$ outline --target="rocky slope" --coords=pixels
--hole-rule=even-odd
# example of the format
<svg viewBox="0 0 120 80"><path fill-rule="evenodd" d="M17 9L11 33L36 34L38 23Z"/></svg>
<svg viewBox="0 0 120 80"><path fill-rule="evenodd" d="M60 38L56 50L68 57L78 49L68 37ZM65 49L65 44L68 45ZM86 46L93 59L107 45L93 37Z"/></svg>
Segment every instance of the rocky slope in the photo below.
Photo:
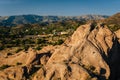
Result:
<svg viewBox="0 0 120 80"><path fill-rule="evenodd" d="M118 25L120 26L120 22L119 24L120 18L120 12L118 13L117 13L111 16L105 20L107 24L110 24L108 25L112 24L113 26L113 24Z"/></svg>
<svg viewBox="0 0 120 80"><path fill-rule="evenodd" d="M35 51L31 49L30 49L26 52L21 52L17 54L6 57L0 57L0 64L1 66L7 64L12 66L2 70L0 70L0 80L11 80L9 79L18 80L66 80L119 80L120 78L120 57L120 45L118 41L119 37L119 32L114 33L109 30L106 25L101 24L97 24L97 26L93 25L95 24L90 23L90 24L83 25L78 28L71 37L64 42L65 43L60 46L55 47L49 46L44 48L40 51ZM18 63L18 62L22 64L18 64Z"/></svg>
<svg viewBox="0 0 120 80"><path fill-rule="evenodd" d="M2 56L1 54L0 59L0 80L27 80L27 79L29 80L30 79L30 75L31 76L44 65L45 65L50 57L54 51L55 48L57 48L52 46L49 46L45 47L41 50L40 51L36 51L32 49L30 49L27 51L22 51L16 54L7 56Z"/></svg>
<svg viewBox="0 0 120 80"><path fill-rule="evenodd" d="M103 21L104 23L108 25L109 28L113 31L118 31L116 30L120 29L120 13L116 13L118 14L115 14L104 20Z"/></svg>

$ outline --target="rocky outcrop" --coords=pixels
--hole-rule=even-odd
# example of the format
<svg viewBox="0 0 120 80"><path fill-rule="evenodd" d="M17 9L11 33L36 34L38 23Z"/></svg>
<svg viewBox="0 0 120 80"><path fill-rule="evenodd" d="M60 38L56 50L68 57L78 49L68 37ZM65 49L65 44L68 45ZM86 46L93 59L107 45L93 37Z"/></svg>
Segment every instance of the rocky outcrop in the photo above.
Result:
<svg viewBox="0 0 120 80"><path fill-rule="evenodd" d="M11 67L2 71L0 71L0 80L26 80L24 74L25 76L24 71L25 70L21 67Z"/></svg>
<svg viewBox="0 0 120 80"><path fill-rule="evenodd" d="M6 57L0 57L0 65L4 67L0 67L0 80L11 80L9 79L18 80L66 80L119 80L120 78L120 53L120 44L118 41L120 37L119 38L119 34L120 30L114 33L109 30L105 25L99 23L99 24L90 23L90 24L83 25L78 28L70 38L65 41L62 45L56 47L50 46L48 46L39 51L36 51L32 49L30 49L26 52L22 52ZM4 66L2 65L7 65L6 64L11 66ZM7 67L9 68L4 68Z"/></svg>
<svg viewBox="0 0 120 80"><path fill-rule="evenodd" d="M55 48L57 48L52 46L48 46L46 47L45 47L41 50L40 51L36 51L31 48L27 51L22 51L16 54L10 56L4 57L0 57L0 80L25 80L30 79L30 75L31 76L44 65L46 64L52 54L52 51L53 53Z"/></svg>
<svg viewBox="0 0 120 80"><path fill-rule="evenodd" d="M96 26L93 24L89 24L81 26L74 32L74 33L70 39L66 40L66 42L62 45L61 45L59 49L56 49L52 56L50 58L45 66L39 70L33 79L34 80L107 80L105 79L117 80L118 78L119 73L117 74L119 67L119 45L116 37L114 33L113 33L105 26L101 24L99 24Z"/></svg>

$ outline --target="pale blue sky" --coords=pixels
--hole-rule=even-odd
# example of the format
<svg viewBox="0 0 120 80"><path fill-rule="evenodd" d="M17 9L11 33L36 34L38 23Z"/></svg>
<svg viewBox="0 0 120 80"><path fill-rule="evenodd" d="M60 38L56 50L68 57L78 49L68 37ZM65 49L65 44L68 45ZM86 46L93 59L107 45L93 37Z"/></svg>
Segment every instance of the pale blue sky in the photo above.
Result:
<svg viewBox="0 0 120 80"><path fill-rule="evenodd" d="M0 0L0 16L15 15L31 14L44 15L53 15L70 16L76 16L89 14L93 14L108 15L112 15L120 11L120 0Z"/></svg>

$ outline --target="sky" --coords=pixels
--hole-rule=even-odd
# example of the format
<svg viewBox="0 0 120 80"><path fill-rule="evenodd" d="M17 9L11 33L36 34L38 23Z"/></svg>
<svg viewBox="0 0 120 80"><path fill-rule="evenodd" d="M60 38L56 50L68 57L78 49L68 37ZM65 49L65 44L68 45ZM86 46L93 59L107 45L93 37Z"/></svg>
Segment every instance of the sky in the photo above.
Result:
<svg viewBox="0 0 120 80"><path fill-rule="evenodd" d="M105 15L112 15L116 13L120 12L120 0L0 0L0 16L4 16L17 15L25 15L29 14L44 15L48 15L65 16L77 16L90 14Z"/></svg>

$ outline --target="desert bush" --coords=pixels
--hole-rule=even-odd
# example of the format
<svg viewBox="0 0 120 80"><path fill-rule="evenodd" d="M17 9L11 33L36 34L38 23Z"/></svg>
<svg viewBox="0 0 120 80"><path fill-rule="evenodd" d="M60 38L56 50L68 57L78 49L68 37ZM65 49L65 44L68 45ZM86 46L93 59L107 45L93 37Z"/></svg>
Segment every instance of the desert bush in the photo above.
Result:
<svg viewBox="0 0 120 80"><path fill-rule="evenodd" d="M0 68L0 70L3 70L11 66L9 65L2 65Z"/></svg>
<svg viewBox="0 0 120 80"><path fill-rule="evenodd" d="M0 44L0 50L2 50L6 47L4 45Z"/></svg>
<svg viewBox="0 0 120 80"><path fill-rule="evenodd" d="M37 45L38 44L46 43L46 40L43 38L38 38L36 41Z"/></svg>
<svg viewBox="0 0 120 80"><path fill-rule="evenodd" d="M57 45L60 45L65 42L61 39L60 38L57 42Z"/></svg>
<svg viewBox="0 0 120 80"><path fill-rule="evenodd" d="M25 44L23 45L28 44L34 44L34 41L31 39L25 39L21 41L21 44Z"/></svg>
<svg viewBox="0 0 120 80"><path fill-rule="evenodd" d="M17 61L16 65L22 65L22 63L18 62Z"/></svg>
<svg viewBox="0 0 120 80"><path fill-rule="evenodd" d="M54 46L56 45L60 45L65 42L61 39L58 40L58 41L51 43L50 44Z"/></svg>
<svg viewBox="0 0 120 80"><path fill-rule="evenodd" d="M2 46L1 45L0 50L3 50L5 48Z"/></svg>
<svg viewBox="0 0 120 80"><path fill-rule="evenodd" d="M34 49L39 50L41 49L41 46L38 46Z"/></svg>
<svg viewBox="0 0 120 80"><path fill-rule="evenodd" d="M23 50L27 51L29 49L29 45L24 45L23 48Z"/></svg>

